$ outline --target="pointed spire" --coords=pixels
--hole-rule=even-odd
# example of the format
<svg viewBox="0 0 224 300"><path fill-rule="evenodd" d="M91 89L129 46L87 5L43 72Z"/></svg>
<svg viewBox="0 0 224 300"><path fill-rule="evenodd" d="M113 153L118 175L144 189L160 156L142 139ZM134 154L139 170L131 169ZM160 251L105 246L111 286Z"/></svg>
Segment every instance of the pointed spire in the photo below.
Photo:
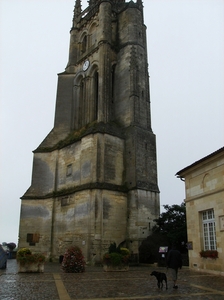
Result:
<svg viewBox="0 0 224 300"><path fill-rule="evenodd" d="M80 19L81 11L82 13L81 4L81 0L76 0L75 3L74 11L73 20L73 28L76 27L76 26Z"/></svg>
<svg viewBox="0 0 224 300"><path fill-rule="evenodd" d="M90 6L91 6L95 4L96 4L96 0L90 0L88 1L89 5Z"/></svg>
<svg viewBox="0 0 224 300"><path fill-rule="evenodd" d="M137 4L140 4L138 5L143 6L143 4L142 0L137 0Z"/></svg>
<svg viewBox="0 0 224 300"><path fill-rule="evenodd" d="M80 15L82 10L81 9L81 0L76 0L75 4L74 13L74 19L75 19Z"/></svg>

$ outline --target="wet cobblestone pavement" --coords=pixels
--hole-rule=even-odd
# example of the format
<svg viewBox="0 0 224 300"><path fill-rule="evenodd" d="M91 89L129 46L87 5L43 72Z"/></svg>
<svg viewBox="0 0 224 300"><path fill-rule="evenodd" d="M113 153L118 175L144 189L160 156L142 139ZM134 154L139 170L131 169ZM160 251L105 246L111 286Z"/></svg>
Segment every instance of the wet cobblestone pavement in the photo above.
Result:
<svg viewBox="0 0 224 300"><path fill-rule="evenodd" d="M68 273L63 273L60 269L60 265L56 263L46 263L44 273L18 273L16 260L8 260L8 265L6 270L0 270L0 300L77 300L121 300L130 299L134 300L149 299L159 300L172 299L194 299L213 300L224 299L224 277L189 270L188 268L184 268L179 272L178 287L177 291L172 288L173 285L168 272L168 289L158 290L157 285L156 278L150 276L151 271L155 270L163 272L167 272L165 268L152 267L152 266L131 267L128 272L104 272L101 267L86 267L86 272L78 274Z"/></svg>

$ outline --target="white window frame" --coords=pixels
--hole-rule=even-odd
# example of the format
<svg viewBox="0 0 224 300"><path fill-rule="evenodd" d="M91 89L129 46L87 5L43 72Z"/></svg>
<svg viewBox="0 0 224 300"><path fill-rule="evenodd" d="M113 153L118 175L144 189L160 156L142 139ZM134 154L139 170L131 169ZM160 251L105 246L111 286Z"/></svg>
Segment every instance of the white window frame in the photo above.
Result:
<svg viewBox="0 0 224 300"><path fill-rule="evenodd" d="M203 211L202 214L202 222L203 234L204 248L205 252L207 250L217 250L216 241L216 230L215 221L214 210L212 209L208 209L210 210Z"/></svg>

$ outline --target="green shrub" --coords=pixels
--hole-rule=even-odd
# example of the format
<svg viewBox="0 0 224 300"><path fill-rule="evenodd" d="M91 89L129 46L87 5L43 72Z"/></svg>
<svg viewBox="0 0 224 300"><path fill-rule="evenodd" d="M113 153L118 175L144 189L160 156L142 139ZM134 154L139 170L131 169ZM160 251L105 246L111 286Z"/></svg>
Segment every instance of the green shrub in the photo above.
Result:
<svg viewBox="0 0 224 300"><path fill-rule="evenodd" d="M120 265L122 262L122 255L118 253L111 253L110 256L110 260L112 265Z"/></svg>
<svg viewBox="0 0 224 300"><path fill-rule="evenodd" d="M17 257L23 257L27 255L31 254L31 250L28 248L22 248L18 250L17 253Z"/></svg>
<svg viewBox="0 0 224 300"><path fill-rule="evenodd" d="M111 243L108 249L108 252L110 253L119 252L116 250L118 250L116 246L116 245L115 241L114 243Z"/></svg>
<svg viewBox="0 0 224 300"><path fill-rule="evenodd" d="M112 243L108 249L108 252L104 254L103 259L103 263L107 265L112 265L116 266L124 264L128 264L130 256L130 251L126 248L124 248L116 247L116 243Z"/></svg>
<svg viewBox="0 0 224 300"><path fill-rule="evenodd" d="M126 248L120 248L120 252L123 256L130 255L130 251Z"/></svg>
<svg viewBox="0 0 224 300"><path fill-rule="evenodd" d="M41 263L45 262L45 257L44 255L40 253L36 253L32 254L31 250L28 248L22 248L17 251L17 255L16 258L19 263L24 265L24 264Z"/></svg>

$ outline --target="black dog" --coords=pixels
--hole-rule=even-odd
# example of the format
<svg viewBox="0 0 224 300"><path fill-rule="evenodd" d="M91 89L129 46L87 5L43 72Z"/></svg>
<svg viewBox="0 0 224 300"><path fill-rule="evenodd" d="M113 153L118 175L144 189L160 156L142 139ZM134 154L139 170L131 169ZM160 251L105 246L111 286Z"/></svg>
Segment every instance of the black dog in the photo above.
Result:
<svg viewBox="0 0 224 300"><path fill-rule="evenodd" d="M166 289L168 289L167 284L167 277L165 273L157 272L158 271L154 271L149 275L154 276L157 278L157 284L158 288L161 288L162 290L163 286L163 281L165 281L166 285Z"/></svg>

